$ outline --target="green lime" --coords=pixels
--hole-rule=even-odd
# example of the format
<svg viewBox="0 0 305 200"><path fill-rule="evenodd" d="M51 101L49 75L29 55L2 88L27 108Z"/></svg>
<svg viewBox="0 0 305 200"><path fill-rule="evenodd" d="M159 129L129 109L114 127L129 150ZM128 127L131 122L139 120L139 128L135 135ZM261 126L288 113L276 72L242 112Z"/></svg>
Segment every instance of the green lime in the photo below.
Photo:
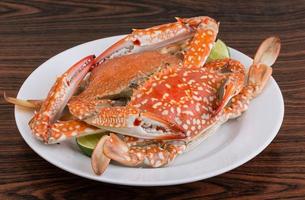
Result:
<svg viewBox="0 0 305 200"><path fill-rule="evenodd" d="M76 141L79 147L85 155L91 157L93 151L95 147L99 141L102 136L106 134L107 134L107 132L103 132L101 133L97 133L89 135L81 136L76 138Z"/></svg>
<svg viewBox="0 0 305 200"><path fill-rule="evenodd" d="M230 57L230 55L229 50L227 46L224 42L219 39L218 39L215 44L211 51L211 52L207 60L208 62L213 60L226 58Z"/></svg>

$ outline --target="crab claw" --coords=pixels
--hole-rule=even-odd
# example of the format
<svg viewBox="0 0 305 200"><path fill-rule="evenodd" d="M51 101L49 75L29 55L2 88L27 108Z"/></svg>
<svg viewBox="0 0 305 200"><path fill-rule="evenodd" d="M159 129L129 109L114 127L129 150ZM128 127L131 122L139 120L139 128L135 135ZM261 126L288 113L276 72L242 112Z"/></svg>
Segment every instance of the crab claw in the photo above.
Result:
<svg viewBox="0 0 305 200"><path fill-rule="evenodd" d="M209 17L205 16L200 17L186 18L177 18L176 17L177 21L173 23L164 24L145 29L134 29L132 33L123 38L111 46L96 58L96 62L98 63L102 62L105 58L110 58L128 54L151 50L155 50L168 45L191 38L195 34L197 27L205 26L204 23L210 24L213 22L217 27L215 20ZM212 27L212 25L207 26ZM215 26L212 28L215 29ZM218 30L218 26L216 29Z"/></svg>
<svg viewBox="0 0 305 200"><path fill-rule="evenodd" d="M279 54L281 47L281 43L280 38L276 36L272 36L264 40L259 47L255 55L254 59L253 64L264 64L268 66L272 66L276 60Z"/></svg>
<svg viewBox="0 0 305 200"><path fill-rule="evenodd" d="M107 157L104 153L104 146L105 142L109 140L110 137L108 135L104 135L99 141L94 150L91 157L91 162L92 168L95 173L95 174L100 175L105 171L108 166L110 162L110 158Z"/></svg>
<svg viewBox="0 0 305 200"><path fill-rule="evenodd" d="M137 109L130 106L124 107L111 107L101 108L98 115L85 119L86 122L94 126L111 131L125 135L146 139L160 139L164 140L171 139L184 139L186 136L182 129L176 124L171 123L160 118L154 114L149 112L141 112Z"/></svg>
<svg viewBox="0 0 305 200"><path fill-rule="evenodd" d="M82 79L86 76L87 72L91 69L94 62L95 57L92 55L84 58L75 64L70 68L61 76L57 79L55 83L49 92L47 97L42 104L40 109L34 116L31 120L29 124L32 131L35 136L39 139L44 141L45 143L49 143L51 138L52 138L50 132L50 128L58 118L58 117L62 112L68 101L74 93Z"/></svg>
<svg viewBox="0 0 305 200"><path fill-rule="evenodd" d="M137 166L140 162L140 160L136 159L132 159L129 154L129 149L128 145L117 136L115 134L111 133L110 135L110 139L106 141L103 147L104 154L109 156L112 159L127 166Z"/></svg>
<svg viewBox="0 0 305 200"><path fill-rule="evenodd" d="M110 133L110 136L103 136L100 140L95 148L91 158L92 167L94 171L97 175L101 175L105 170L109 164L110 159L120 163L126 166L140 166L159 167L164 166L168 164L174 160L176 156L185 152L186 148L186 143L183 141L162 141L146 140L125 136L120 137L113 133Z"/></svg>

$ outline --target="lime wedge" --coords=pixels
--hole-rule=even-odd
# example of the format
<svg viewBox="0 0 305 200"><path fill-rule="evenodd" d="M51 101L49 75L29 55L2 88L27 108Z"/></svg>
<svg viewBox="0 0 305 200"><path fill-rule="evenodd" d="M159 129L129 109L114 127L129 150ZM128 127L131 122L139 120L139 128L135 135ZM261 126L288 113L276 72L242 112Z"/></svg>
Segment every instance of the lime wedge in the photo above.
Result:
<svg viewBox="0 0 305 200"><path fill-rule="evenodd" d="M79 147L84 154L90 157L91 157L93 151L95 147L99 141L102 136L107 134L107 132L103 132L101 133L97 133L89 135L81 136L76 138L76 141Z"/></svg>
<svg viewBox="0 0 305 200"><path fill-rule="evenodd" d="M229 50L227 46L224 42L219 39L218 39L215 44L211 51L211 52L207 60L207 62L218 59L221 59L230 57Z"/></svg>

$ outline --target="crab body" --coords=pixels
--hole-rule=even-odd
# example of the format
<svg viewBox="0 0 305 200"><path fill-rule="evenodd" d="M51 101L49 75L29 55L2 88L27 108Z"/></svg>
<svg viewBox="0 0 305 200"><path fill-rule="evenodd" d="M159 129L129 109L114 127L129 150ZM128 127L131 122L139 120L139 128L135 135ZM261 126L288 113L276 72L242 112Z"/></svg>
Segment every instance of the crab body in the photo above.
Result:
<svg viewBox="0 0 305 200"><path fill-rule="evenodd" d="M81 120L94 115L98 112L98 108L103 106L107 107L111 106L111 99L116 99L118 104L121 99L121 104L128 99L134 89L152 74L157 71L166 66L178 65L181 60L176 56L166 53L161 53L158 51L148 51L139 53L122 56L108 60L100 64L92 70L91 74L88 81L88 84L84 91L78 95L73 97L69 102L68 105L71 114Z"/></svg>
<svg viewBox="0 0 305 200"><path fill-rule="evenodd" d="M229 80L234 77L235 89L236 94L240 91L244 83L244 68L242 64L236 61L230 59L220 60L208 64L203 67L186 67L180 66L167 68L156 74L149 79L134 92L130 102L124 107L115 107L102 109L99 116L87 119L86 122L95 126L123 134L133 136L138 136L143 131L142 138L152 139L150 134L144 132L156 135L165 135L182 136L180 139L190 140L215 123L221 115L221 105L222 97L219 97L219 91L223 89L225 83ZM119 118L122 112L129 113Z"/></svg>

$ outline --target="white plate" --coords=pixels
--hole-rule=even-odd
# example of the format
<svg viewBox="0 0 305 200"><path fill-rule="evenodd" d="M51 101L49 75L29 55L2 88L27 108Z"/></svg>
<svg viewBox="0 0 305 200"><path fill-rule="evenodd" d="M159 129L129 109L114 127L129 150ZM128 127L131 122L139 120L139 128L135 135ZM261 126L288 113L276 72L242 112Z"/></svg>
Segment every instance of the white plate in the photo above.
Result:
<svg viewBox="0 0 305 200"><path fill-rule="evenodd" d="M38 154L46 160L59 168L80 176L99 181L118 184L144 186L170 185L186 183L204 179L215 176L233 169L250 160L262 151L273 139L276 135L281 125L284 112L284 106L281 92L275 80L272 77L264 91L261 95L252 101L248 110L239 119L230 121L225 124L213 135L207 139L198 147L192 151L179 156L169 167L150 169L152 168L132 168L121 166L111 164L102 176L96 176L91 169L90 159L81 153L74 140L63 142L59 145L46 145L35 139L32 135L27 123L33 114L16 106L15 111L15 117L18 128L22 136L29 146ZM44 98L47 94L49 89L54 82L57 76L61 74L69 67L80 59L91 54L98 54L123 36L116 36L85 43L67 50L51 58L36 69L27 79L22 86L18 94L18 98L27 99L39 99ZM230 49L232 57L240 61L247 67L251 64L252 60L247 56L234 49Z"/></svg>

